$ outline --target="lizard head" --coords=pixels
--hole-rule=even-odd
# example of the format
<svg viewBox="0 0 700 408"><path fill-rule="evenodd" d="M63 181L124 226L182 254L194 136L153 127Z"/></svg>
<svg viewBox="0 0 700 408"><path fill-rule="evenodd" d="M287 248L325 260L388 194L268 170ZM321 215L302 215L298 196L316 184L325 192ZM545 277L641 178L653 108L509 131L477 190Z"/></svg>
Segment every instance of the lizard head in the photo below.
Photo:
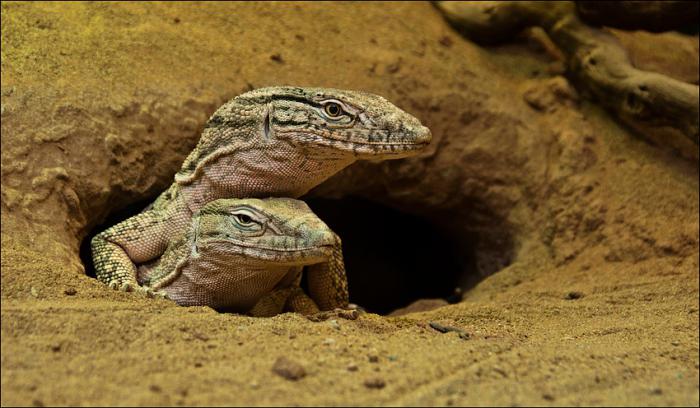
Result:
<svg viewBox="0 0 700 408"><path fill-rule="evenodd" d="M301 201L287 198L269 198L267 199L221 199L213 201L204 206L193 218L194 252L205 249L210 257L214 253L223 255L227 258L242 258L249 262L263 262L267 265L308 265L323 261L330 253L334 246L340 243L340 238Z"/></svg>
<svg viewBox="0 0 700 408"><path fill-rule="evenodd" d="M326 88L270 87L255 90L242 94L220 107L209 120L198 145L186 160L176 178L177 183L186 184L209 164L227 157L237 163L229 167L232 173L236 166L250 176L264 177L266 181L288 174L293 174L313 185L298 187L301 195L357 159L381 160L405 157L417 154L429 144L432 134L420 121L380 96L364 92ZM261 193L292 195L293 191L280 191L273 189Z"/></svg>
<svg viewBox="0 0 700 408"><path fill-rule="evenodd" d="M268 138L275 138L296 144L329 148L360 158L390 159L410 156L427 146L431 139L431 131L413 116L405 112L380 96L364 92L323 88L275 87L277 88L263 88L243 95L242 99L260 100L266 107L263 131Z"/></svg>

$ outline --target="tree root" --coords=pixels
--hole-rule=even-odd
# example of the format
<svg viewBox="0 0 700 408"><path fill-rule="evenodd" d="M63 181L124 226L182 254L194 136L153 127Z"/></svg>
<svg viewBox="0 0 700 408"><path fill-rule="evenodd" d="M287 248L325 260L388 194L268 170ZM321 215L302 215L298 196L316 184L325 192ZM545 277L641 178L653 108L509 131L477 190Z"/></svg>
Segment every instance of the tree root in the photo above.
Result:
<svg viewBox="0 0 700 408"><path fill-rule="evenodd" d="M680 81L661 74L639 70L633 66L626 52L613 35L588 26L580 21L575 12L574 2L505 1L501 2L437 2L437 6L452 25L477 42L490 43L503 41L529 26L541 26L565 56L568 76L579 86L595 97L600 104L613 111L619 117L637 128L641 125L668 126L676 129L697 144L700 112L700 94L698 86Z"/></svg>

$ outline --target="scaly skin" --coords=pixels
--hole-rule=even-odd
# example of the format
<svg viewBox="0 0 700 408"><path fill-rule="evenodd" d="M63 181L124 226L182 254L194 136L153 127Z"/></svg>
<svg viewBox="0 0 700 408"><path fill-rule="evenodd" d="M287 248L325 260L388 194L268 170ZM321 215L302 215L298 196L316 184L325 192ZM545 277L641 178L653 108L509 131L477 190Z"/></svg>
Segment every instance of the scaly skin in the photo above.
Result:
<svg viewBox="0 0 700 408"><path fill-rule="evenodd" d="M95 236L92 241L92 250L97 278L114 289L149 291L136 283L137 265L151 261L162 255L171 239L189 227L192 214L209 202L220 198L267 197L299 197L357 159L390 159L410 156L419 153L431 140L431 132L413 117L379 96L362 92L320 88L272 87L255 90L242 94L220 107L209 120L197 146L186 159L174 182L149 208ZM320 304L331 303L326 299L313 299Z"/></svg>
<svg viewBox="0 0 700 408"><path fill-rule="evenodd" d="M262 199L220 199L208 203L192 217L191 225L181 235L172 240L157 265L139 267L138 280L143 286L184 306L200 305L258 316L271 316L287 310L311 315L323 308L348 307L348 293L339 239L302 201L286 198ZM330 299L330 304L318 305L299 287L303 266L308 266L307 273L310 295L320 299Z"/></svg>

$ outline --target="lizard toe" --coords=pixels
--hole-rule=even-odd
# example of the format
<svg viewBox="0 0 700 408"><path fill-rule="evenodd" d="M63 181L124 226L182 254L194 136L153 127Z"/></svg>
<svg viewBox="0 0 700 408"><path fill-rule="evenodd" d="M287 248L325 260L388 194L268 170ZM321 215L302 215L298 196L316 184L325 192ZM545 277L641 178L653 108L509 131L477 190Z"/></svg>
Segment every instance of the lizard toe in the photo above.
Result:
<svg viewBox="0 0 700 408"><path fill-rule="evenodd" d="M125 283L122 283L119 289L122 291L126 292L130 292L134 291L134 286L133 284L128 282L123 282Z"/></svg>
<svg viewBox="0 0 700 408"><path fill-rule="evenodd" d="M323 321L327 320L331 318L340 318L348 320L356 320L360 315L360 311L353 309L336 308L332 310L321 311L313 314L307 315L306 314L306 318L312 321L317 322Z"/></svg>
<svg viewBox="0 0 700 408"><path fill-rule="evenodd" d="M143 286L139 288L139 293L144 296L148 298L153 298L154 296L154 292L152 288L147 286Z"/></svg>
<svg viewBox="0 0 700 408"><path fill-rule="evenodd" d="M164 299L170 299L166 292L162 291L158 291L154 292L154 294L157 298Z"/></svg>
<svg viewBox="0 0 700 408"><path fill-rule="evenodd" d="M337 317L349 320L356 320L365 310L354 307L354 308L350 306L346 308L336 308L332 311Z"/></svg>

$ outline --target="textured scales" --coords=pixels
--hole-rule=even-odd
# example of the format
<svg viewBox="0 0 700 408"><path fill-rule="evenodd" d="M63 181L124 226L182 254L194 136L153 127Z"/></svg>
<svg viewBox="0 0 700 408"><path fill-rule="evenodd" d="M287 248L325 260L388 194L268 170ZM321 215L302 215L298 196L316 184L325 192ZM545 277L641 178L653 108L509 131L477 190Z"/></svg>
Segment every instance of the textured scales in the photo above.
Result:
<svg viewBox="0 0 700 408"><path fill-rule="evenodd" d="M287 198L263 199L221 199L208 203L192 217L191 225L181 235L172 240L157 265L139 267L138 282L156 293L164 295L183 306L201 305L259 316L271 316L287 310L307 314L348 305L348 293L339 237L301 201ZM303 266L307 266L307 278L311 296L328 302L319 305L300 288Z"/></svg>
<svg viewBox="0 0 700 408"><path fill-rule="evenodd" d="M430 131L415 118L379 96L362 92L321 88L271 87L244 93L221 106L208 121L198 144L186 159L173 184L150 206L141 213L122 222L95 236L92 241L92 250L97 278L115 289L149 291L137 284L137 266L161 257L173 237L177 237L189 226L192 215L208 202L222 198L267 197L299 197L354 161L360 159L390 159L414 155L426 147L431 138ZM328 303L321 299L313 299L321 304Z"/></svg>

